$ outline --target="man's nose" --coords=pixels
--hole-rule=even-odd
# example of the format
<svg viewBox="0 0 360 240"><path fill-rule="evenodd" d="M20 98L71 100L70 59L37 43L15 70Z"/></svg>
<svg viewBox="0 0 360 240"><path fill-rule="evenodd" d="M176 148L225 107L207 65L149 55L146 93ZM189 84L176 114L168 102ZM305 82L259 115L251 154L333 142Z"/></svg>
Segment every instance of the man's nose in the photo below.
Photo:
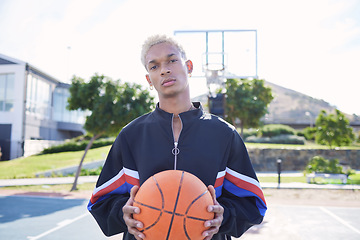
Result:
<svg viewBox="0 0 360 240"><path fill-rule="evenodd" d="M171 73L171 71L169 67L165 64L164 64L161 69L161 73L162 77L163 75Z"/></svg>

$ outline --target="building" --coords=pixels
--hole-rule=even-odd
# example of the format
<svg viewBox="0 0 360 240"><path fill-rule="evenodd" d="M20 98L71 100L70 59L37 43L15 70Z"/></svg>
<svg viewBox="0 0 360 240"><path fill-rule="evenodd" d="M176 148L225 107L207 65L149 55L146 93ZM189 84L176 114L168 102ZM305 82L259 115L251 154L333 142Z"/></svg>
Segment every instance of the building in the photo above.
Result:
<svg viewBox="0 0 360 240"><path fill-rule="evenodd" d="M70 95L69 90L70 85L62 82L41 71L33 66L25 62L0 54L0 144L2 155L1 160L7 160L29 155L37 152L38 145L45 146L57 141L62 141L80 135L84 133L83 124L85 121L85 114L81 111L70 111L66 109L67 99Z"/></svg>

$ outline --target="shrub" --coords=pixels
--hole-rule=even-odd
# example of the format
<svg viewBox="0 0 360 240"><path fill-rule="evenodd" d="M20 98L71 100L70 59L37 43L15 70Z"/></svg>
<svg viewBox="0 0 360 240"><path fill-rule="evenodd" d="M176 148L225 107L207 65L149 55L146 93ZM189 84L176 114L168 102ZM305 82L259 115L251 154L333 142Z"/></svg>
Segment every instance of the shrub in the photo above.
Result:
<svg viewBox="0 0 360 240"><path fill-rule="evenodd" d="M88 140L77 142L73 140L72 140L62 144L50 147L43 150L40 154L46 154L63 152L74 151L78 151L85 150L86 147L89 142ZM100 147L110 145L114 142L114 139L110 138L108 139L99 139L94 141L92 146L91 149Z"/></svg>
<svg viewBox="0 0 360 240"><path fill-rule="evenodd" d="M344 174L350 175L355 173L354 172L351 168L348 167L345 172L344 169L342 165L341 166L338 159L333 159L329 160L324 158L320 156L314 156L309 162L305 170L305 173L310 173L314 172L323 173Z"/></svg>
<svg viewBox="0 0 360 240"><path fill-rule="evenodd" d="M81 174L79 175L84 176L96 176L100 175L101 172L103 167L101 165L100 167L93 169L81 169Z"/></svg>
<svg viewBox="0 0 360 240"><path fill-rule="evenodd" d="M296 133L296 131L292 128L286 125L276 124L271 124L263 126L260 130L260 136L263 137L272 137L282 135L295 135Z"/></svg>
<svg viewBox="0 0 360 240"><path fill-rule="evenodd" d="M285 135L280 135L272 137L262 137L250 136L244 140L247 142L258 143L264 143L283 144L293 144L304 145L305 143L306 142L304 137L292 135L288 135L284 134Z"/></svg>
<svg viewBox="0 0 360 240"><path fill-rule="evenodd" d="M254 143L271 143L271 139L268 137L262 137L250 136L246 138L245 137L245 142Z"/></svg>
<svg viewBox="0 0 360 240"><path fill-rule="evenodd" d="M315 140L316 130L316 128L314 127L308 127L303 130L304 136L307 140Z"/></svg>
<svg viewBox="0 0 360 240"><path fill-rule="evenodd" d="M303 131L296 131L296 136L300 136L305 138L305 135Z"/></svg>
<svg viewBox="0 0 360 240"><path fill-rule="evenodd" d="M258 132L258 129L244 129L243 134L243 139L245 139L251 136L257 136ZM237 132L240 132L240 128L239 131Z"/></svg>

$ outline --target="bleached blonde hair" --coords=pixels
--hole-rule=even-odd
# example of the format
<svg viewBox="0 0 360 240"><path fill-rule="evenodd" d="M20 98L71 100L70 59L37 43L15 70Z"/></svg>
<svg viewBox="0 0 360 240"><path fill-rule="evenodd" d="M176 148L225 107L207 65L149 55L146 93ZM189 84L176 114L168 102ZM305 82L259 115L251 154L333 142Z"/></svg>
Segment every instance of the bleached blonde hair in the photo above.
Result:
<svg viewBox="0 0 360 240"><path fill-rule="evenodd" d="M185 51L181 45L173 38L166 35L154 35L147 38L142 46L141 57L141 61L145 68L147 69L146 64L146 56L150 48L155 45L162 43L166 43L170 44L178 49L180 53L182 58L185 60L187 60Z"/></svg>

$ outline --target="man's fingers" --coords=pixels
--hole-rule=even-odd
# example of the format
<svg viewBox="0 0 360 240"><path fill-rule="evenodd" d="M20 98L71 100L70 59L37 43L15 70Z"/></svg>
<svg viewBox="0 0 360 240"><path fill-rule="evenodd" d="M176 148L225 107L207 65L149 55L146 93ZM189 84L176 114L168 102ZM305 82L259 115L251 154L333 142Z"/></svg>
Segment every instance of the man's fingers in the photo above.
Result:
<svg viewBox="0 0 360 240"><path fill-rule="evenodd" d="M216 200L216 193L214 188L211 184L210 186L209 184L208 189L213 199Z"/></svg>
<svg viewBox="0 0 360 240"><path fill-rule="evenodd" d="M221 215L224 211L223 207L220 205L209 205L207 209L209 212L220 213Z"/></svg>
<svg viewBox="0 0 360 240"><path fill-rule="evenodd" d="M134 198L136 194L139 189L139 186L135 185L131 188L130 194L130 198Z"/></svg>
<svg viewBox="0 0 360 240"><path fill-rule="evenodd" d="M138 214L140 213L140 209L138 207L134 207L129 205L125 205L123 208L123 213L126 214Z"/></svg>
<svg viewBox="0 0 360 240"><path fill-rule="evenodd" d="M123 218L127 226L128 230L129 233L135 236L136 239L139 240L144 239L144 234L140 232L137 228L143 228L143 224L139 221L138 221L133 218L133 214L139 214L140 212L140 208L136 207L133 206L135 196L139 188L136 184L131 190L130 193L130 197L127 202L122 209L123 213Z"/></svg>

